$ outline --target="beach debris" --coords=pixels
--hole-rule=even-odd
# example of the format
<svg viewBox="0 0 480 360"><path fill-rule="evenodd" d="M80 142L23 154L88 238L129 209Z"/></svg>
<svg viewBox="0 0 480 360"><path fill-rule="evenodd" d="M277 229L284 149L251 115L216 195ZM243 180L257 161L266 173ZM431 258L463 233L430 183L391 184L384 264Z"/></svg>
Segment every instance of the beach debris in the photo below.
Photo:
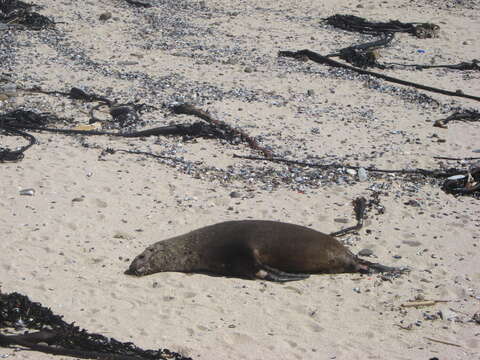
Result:
<svg viewBox="0 0 480 360"><path fill-rule="evenodd" d="M360 167L358 170L358 177L359 181L363 182L367 180L368 178L368 174L364 167Z"/></svg>
<svg viewBox="0 0 480 360"><path fill-rule="evenodd" d="M444 119L436 120L433 125L434 127L447 128L447 124L452 121L462 121L466 122L473 121L480 121L480 112L476 110L465 110L461 112L456 112L448 117Z"/></svg>
<svg viewBox="0 0 480 360"><path fill-rule="evenodd" d="M459 174L448 177L446 181L443 183L442 188L445 192L458 195L473 195L480 196L480 163L477 163L469 167L467 174Z"/></svg>
<svg viewBox="0 0 480 360"><path fill-rule="evenodd" d="M414 307L423 307L436 305L438 303L445 303L450 301L448 300L419 300L417 301L411 301L404 303L401 304L401 307L405 308Z"/></svg>
<svg viewBox="0 0 480 360"><path fill-rule="evenodd" d="M0 146L0 162L11 162L20 161L24 156L24 152L36 143L35 137L20 129L27 129L34 127L45 125L56 118L47 113L38 113L22 110L17 110L4 114L0 114L0 131L3 131L3 134L9 136L20 136L28 140L28 144L13 150L6 148Z"/></svg>
<svg viewBox="0 0 480 360"><path fill-rule="evenodd" d="M427 340L443 344L458 347L463 347L460 345L455 343L444 341L445 340L440 340L428 337L425 337Z"/></svg>
<svg viewBox="0 0 480 360"><path fill-rule="evenodd" d="M260 152L267 158L272 158L273 154L271 150L265 148L259 145L256 139L250 136L243 131L239 129L234 129L229 125L222 121L213 118L209 113L190 104L184 103L186 104L176 104L171 107L172 111L176 114L180 114L191 115L196 116L209 123L216 126L218 130L224 132L224 137L232 140L237 139L241 141L246 142L251 148Z"/></svg>
<svg viewBox="0 0 480 360"><path fill-rule="evenodd" d="M31 188L27 188L29 189L23 189L19 191L19 195L26 196L31 196L35 195L35 189Z"/></svg>
<svg viewBox="0 0 480 360"><path fill-rule="evenodd" d="M109 12L107 12L100 14L99 19L99 20L104 21L105 21L109 20L112 16L113 15Z"/></svg>
<svg viewBox="0 0 480 360"><path fill-rule="evenodd" d="M351 46L341 49L337 52L325 56L328 57L338 57L357 67L363 68L372 67L385 68L385 66L379 63L378 59L380 56L379 49L389 46L394 37L393 33L386 33L379 40Z"/></svg>
<svg viewBox="0 0 480 360"><path fill-rule="evenodd" d="M133 0L126 0L126 2L137 7L149 8L153 6L152 5L151 3L147 1Z"/></svg>
<svg viewBox="0 0 480 360"><path fill-rule="evenodd" d="M296 51L279 51L278 56L281 57L288 57L302 60L309 59L320 64L325 64L334 67L338 67L354 71L360 74L368 75L385 80L386 81L412 87L423 90L442 94L455 97L461 97L480 101L480 97L463 93L463 91L451 91L433 87L396 78L375 72L352 66L339 62L328 57L307 49Z"/></svg>
<svg viewBox="0 0 480 360"><path fill-rule="evenodd" d="M373 34L396 33L400 32L404 33L408 33L419 38L430 38L437 37L440 29L438 25L430 23L418 23L414 22L408 23L403 23L397 20L386 22L371 22L358 16L337 14L324 19L325 22L330 25L347 31L356 32L367 34Z"/></svg>
<svg viewBox="0 0 480 360"><path fill-rule="evenodd" d="M454 70L469 71L471 70L476 71L480 71L480 61L474 58L471 62L466 61L456 64L440 64L436 65L414 64L407 64L391 62L386 63L376 64L384 68L387 66L391 66L412 67L418 70L426 69L441 68L445 68Z"/></svg>
<svg viewBox="0 0 480 360"><path fill-rule="evenodd" d="M44 16L31 10L34 8L39 8L40 6L23 2L19 0L0 0L0 23L19 25L32 30L40 30L54 27L55 22Z"/></svg>
<svg viewBox="0 0 480 360"><path fill-rule="evenodd" d="M78 358L108 360L164 360L168 359L179 360L191 360L167 349L151 350L143 350L131 342L121 342L115 339L98 334L93 334L71 323L66 323L60 315L56 315L49 309L36 302L32 302L27 296L14 292L9 294L0 293L0 329L14 328L21 320L24 326L21 334L11 335L0 334L0 346L5 347L18 346L32 350L50 354L76 357ZM38 331L25 333L25 329Z"/></svg>

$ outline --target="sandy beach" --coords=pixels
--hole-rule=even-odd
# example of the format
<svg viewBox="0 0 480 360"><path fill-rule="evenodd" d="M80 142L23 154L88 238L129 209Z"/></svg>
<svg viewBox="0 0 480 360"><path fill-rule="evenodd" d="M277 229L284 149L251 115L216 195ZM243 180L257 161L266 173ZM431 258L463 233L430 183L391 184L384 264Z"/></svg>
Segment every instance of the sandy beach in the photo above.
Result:
<svg viewBox="0 0 480 360"><path fill-rule="evenodd" d="M37 141L19 162L0 162L0 289L2 293L21 292L84 329L149 349L167 348L193 359L277 360L282 359L480 359L480 325L471 318L480 311L480 205L478 197L449 195L441 189L442 181L427 176L326 169L248 159L237 156L264 156L241 141L175 136L124 137L72 135L30 131ZM136 130L200 121L195 116L173 114L172 105L189 102L221 121L257 139L258 145L285 159L347 165L385 169L467 169L480 160L441 161L438 156L460 158L480 156L480 121L452 121L447 128L433 127L434 122L462 109L479 110L479 101L419 90L317 63L278 56L278 51L310 49L326 56L350 45L375 40L375 36L340 30L321 21L334 14L351 14L375 21L429 22L439 25L438 37L421 39L406 33L397 33L390 46L380 50L380 62L414 64L455 64L480 58L480 2L473 0L398 1L358 0L319 1L149 0L151 7L137 7L122 0L77 2L71 1L34 0L36 11L56 22L54 28L38 30L0 27L0 114L19 109L53 114L62 120L50 126L67 129L89 124L89 111L99 103L21 90L39 86L42 90L68 92L73 86L124 103L136 101L150 106L132 128ZM390 280L378 274L313 275L305 280L285 283L170 272L141 277L123 275L133 258L151 243L226 220L261 219L296 223L327 233L355 224L351 201L360 195L372 203L362 230L339 239L355 254L364 249L372 250L368 261L411 268L409 273ZM438 68L419 70L400 66L372 71L442 89L480 96L480 72ZM17 359L70 359L66 357L0 347L0 357ZM0 133L0 147L16 148L26 140ZM426 307L402 307L409 301L442 300ZM100 108L94 112L99 119L110 119L107 110ZM105 122L103 130L121 131L116 124ZM13 95L2 91L8 85L17 87ZM34 189L34 195L19 195L24 189Z"/></svg>

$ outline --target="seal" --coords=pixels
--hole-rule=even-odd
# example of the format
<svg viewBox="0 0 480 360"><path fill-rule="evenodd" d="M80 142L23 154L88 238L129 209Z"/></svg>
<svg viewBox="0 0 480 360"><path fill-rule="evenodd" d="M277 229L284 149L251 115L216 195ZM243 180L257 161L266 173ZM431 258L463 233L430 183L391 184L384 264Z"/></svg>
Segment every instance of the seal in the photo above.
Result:
<svg viewBox="0 0 480 360"><path fill-rule="evenodd" d="M281 282L297 280L308 278L310 274L327 273L384 272L401 271L401 269L389 267L369 262L358 257L351 252L334 237L303 226L281 222L261 220L243 220L223 222L201 228L179 236L160 241L148 247L133 260L126 274L139 276L162 272L187 272L208 273L226 276L254 279L258 278L266 280Z"/></svg>

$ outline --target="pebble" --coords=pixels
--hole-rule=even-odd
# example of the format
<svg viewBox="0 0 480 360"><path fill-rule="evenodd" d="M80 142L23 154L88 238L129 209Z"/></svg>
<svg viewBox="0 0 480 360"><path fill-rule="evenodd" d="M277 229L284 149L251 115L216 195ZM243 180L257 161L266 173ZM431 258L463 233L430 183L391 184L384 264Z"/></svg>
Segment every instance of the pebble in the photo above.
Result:
<svg viewBox="0 0 480 360"><path fill-rule="evenodd" d="M99 20L104 21L109 20L112 16L113 15L109 12L104 12L106 13L102 13L99 17Z"/></svg>
<svg viewBox="0 0 480 360"><path fill-rule="evenodd" d="M354 169L348 169L347 168L346 173L352 176L355 176L357 173L358 172Z"/></svg>
<svg viewBox="0 0 480 360"><path fill-rule="evenodd" d="M370 249L365 248L365 249L360 250L358 253L359 256L371 256L373 255L373 251Z"/></svg>
<svg viewBox="0 0 480 360"><path fill-rule="evenodd" d="M241 198L242 196L242 194L240 192L234 191L229 194L231 198Z"/></svg>

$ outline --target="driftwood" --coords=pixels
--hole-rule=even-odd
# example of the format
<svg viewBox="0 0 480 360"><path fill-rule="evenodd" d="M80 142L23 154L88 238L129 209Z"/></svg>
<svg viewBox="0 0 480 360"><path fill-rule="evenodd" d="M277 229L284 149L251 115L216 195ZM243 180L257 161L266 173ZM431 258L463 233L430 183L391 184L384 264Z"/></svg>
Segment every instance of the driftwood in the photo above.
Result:
<svg viewBox="0 0 480 360"><path fill-rule="evenodd" d="M320 64L326 64L335 67L343 68L354 71L361 74L368 75L385 80L390 82L408 86L428 91L450 96L466 98L480 101L480 97L466 94L461 91L450 91L436 88L420 84L407 81L382 74L344 64L307 49L294 52L292 51L280 51L277 56L289 57L299 59L309 59Z"/></svg>

